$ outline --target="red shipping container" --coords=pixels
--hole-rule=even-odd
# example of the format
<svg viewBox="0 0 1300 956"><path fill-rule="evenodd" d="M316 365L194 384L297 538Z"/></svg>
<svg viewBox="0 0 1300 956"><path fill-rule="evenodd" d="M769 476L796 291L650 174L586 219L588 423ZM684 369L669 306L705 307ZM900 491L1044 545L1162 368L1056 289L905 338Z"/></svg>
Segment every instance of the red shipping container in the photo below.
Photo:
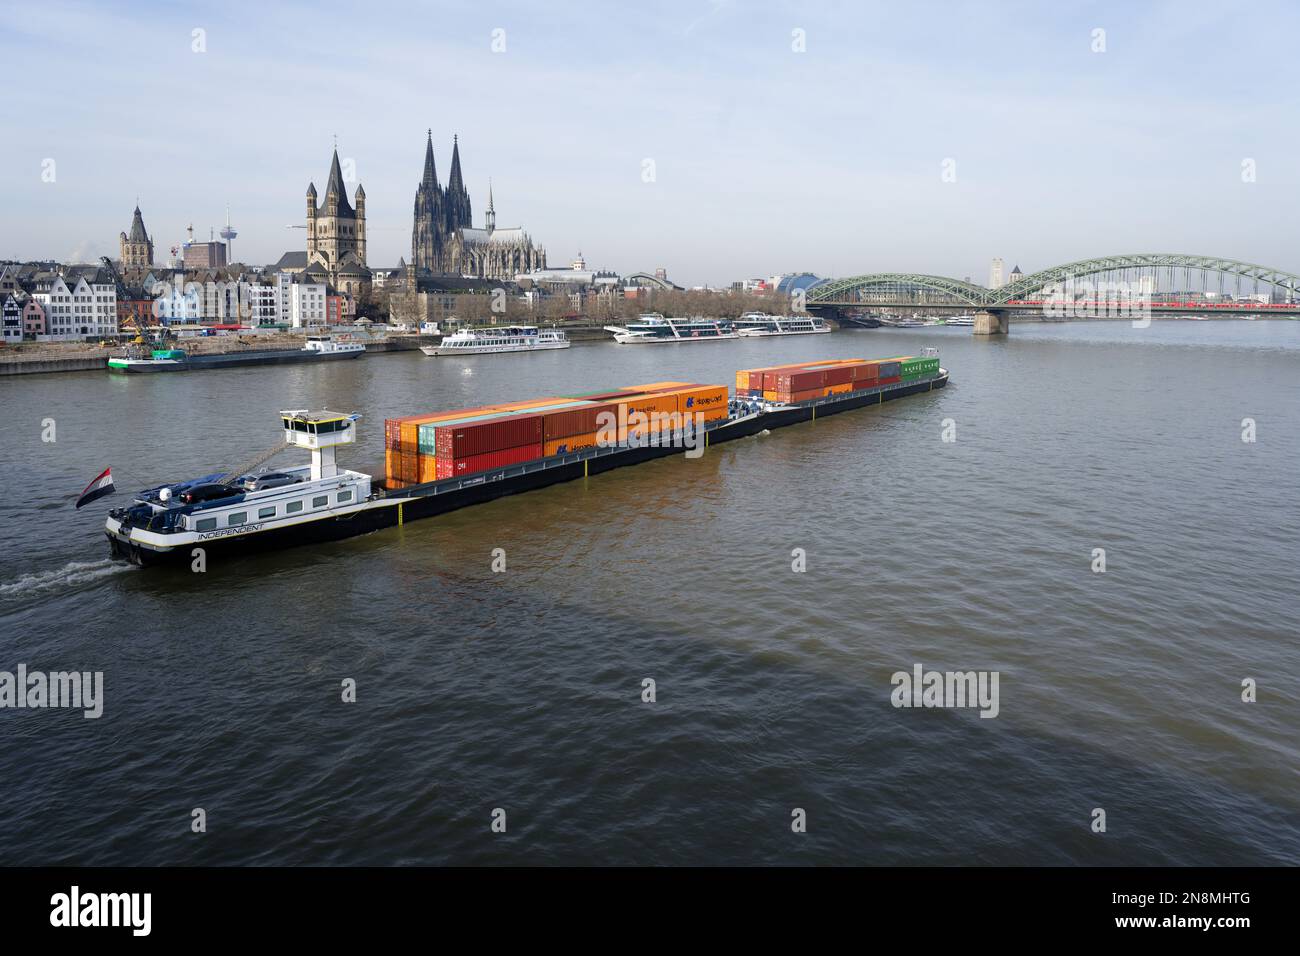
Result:
<svg viewBox="0 0 1300 956"><path fill-rule="evenodd" d="M616 403L601 404L552 412L543 414L543 425L542 442L549 442L562 438L578 435L584 435L597 431L599 427L598 417L602 413L611 413L617 422L618 407Z"/></svg>
<svg viewBox="0 0 1300 956"><path fill-rule="evenodd" d="M542 414L523 414L506 416L441 427L435 425L435 445L437 458L460 459L531 444L540 446L542 439Z"/></svg>
<svg viewBox="0 0 1300 956"><path fill-rule="evenodd" d="M503 467L535 459L541 457L542 449L540 443L535 443L462 458L444 458L439 454L436 467L438 479L464 476L479 472Z"/></svg>
<svg viewBox="0 0 1300 956"><path fill-rule="evenodd" d="M777 392L791 393L804 391L825 386L825 371L818 370L816 371L786 372L778 373L776 377L776 388Z"/></svg>
<svg viewBox="0 0 1300 956"><path fill-rule="evenodd" d="M843 365L833 368L822 370L825 377L824 386L833 386L846 384L852 381L853 366L849 365Z"/></svg>
<svg viewBox="0 0 1300 956"><path fill-rule="evenodd" d="M901 381L901 376L896 376L892 377L879 379L877 384L882 385L897 383Z"/></svg>

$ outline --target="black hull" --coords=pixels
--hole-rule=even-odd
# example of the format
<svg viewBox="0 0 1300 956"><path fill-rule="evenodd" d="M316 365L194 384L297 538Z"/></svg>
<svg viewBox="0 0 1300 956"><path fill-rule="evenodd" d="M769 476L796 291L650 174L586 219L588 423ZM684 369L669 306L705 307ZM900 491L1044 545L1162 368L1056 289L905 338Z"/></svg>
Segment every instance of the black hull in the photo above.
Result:
<svg viewBox="0 0 1300 956"><path fill-rule="evenodd" d="M878 319L867 317L845 316L838 319L841 328L870 329L878 328L882 327L882 322Z"/></svg>
<svg viewBox="0 0 1300 956"><path fill-rule="evenodd" d="M111 371L128 374L150 374L170 372L195 371L277 364L296 364L355 359L365 355L364 351L329 353L309 352L305 350L285 350L260 353L230 353L215 355L196 356L178 364L138 365L123 368L109 367Z"/></svg>
<svg viewBox="0 0 1300 956"><path fill-rule="evenodd" d="M179 547L172 551L160 552L128 545L108 533L112 557L143 566L190 563L194 547L202 547L208 565L255 553L340 540L505 497L684 452L680 447L643 447L497 480L436 494L429 493L428 486L417 486L389 493L385 500L399 505L371 508L350 514L244 536ZM795 406L720 426L707 432L709 446L867 406L945 387L948 380L946 376L912 385L899 385L891 390L835 400L814 406Z"/></svg>

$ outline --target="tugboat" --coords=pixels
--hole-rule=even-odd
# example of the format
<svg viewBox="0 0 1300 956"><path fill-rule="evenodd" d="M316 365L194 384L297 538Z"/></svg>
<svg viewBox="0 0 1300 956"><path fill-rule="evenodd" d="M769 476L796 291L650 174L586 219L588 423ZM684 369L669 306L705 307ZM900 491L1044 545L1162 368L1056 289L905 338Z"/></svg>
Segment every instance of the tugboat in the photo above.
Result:
<svg viewBox="0 0 1300 956"><path fill-rule="evenodd" d="M338 525L353 521L371 497L371 475L337 467L335 448L355 442L355 422L362 416L325 411L289 410L281 413L286 444L311 450L311 464L275 472L253 471L286 447L278 444L249 465L230 473L218 473L183 482L159 486L139 492L130 506L111 511L105 525L112 556L145 566L224 541L256 537L263 545L284 546L345 536L335 533Z"/></svg>
<svg viewBox="0 0 1300 956"><path fill-rule="evenodd" d="M270 364L285 364L359 358L365 351L365 346L359 343L339 341L328 335L309 336L302 349L254 350L192 355L179 348L154 348L146 358L143 348L137 345L129 346L125 356L110 358L107 364L110 371L122 373L143 373L200 370Z"/></svg>

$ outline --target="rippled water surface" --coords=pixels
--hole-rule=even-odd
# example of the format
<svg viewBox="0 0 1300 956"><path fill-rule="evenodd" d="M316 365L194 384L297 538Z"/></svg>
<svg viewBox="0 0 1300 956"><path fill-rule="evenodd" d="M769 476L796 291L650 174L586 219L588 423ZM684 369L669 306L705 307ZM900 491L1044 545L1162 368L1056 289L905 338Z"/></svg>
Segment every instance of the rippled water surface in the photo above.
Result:
<svg viewBox="0 0 1300 956"><path fill-rule="evenodd" d="M576 346L564 353L447 359L397 353L330 365L119 378L83 372L1 379L0 669L103 670L105 714L0 709L0 863L376 863L1300 863L1300 656L1296 565L1300 550L1300 322L1016 325L1007 340L977 340L966 330L880 330L791 339L656 347ZM347 464L367 468L382 460L382 418L416 411L670 379L730 383L735 368L822 357L910 353L939 345L950 388L717 447L696 462L674 457L329 545L264 555L201 575L110 564L100 527L111 498L76 514L70 503L89 478L111 463L121 490L230 468L278 439L278 409L322 405L366 415ZM894 709L890 676L919 662L929 669L999 671L1000 712ZM189 832L194 807L207 810L208 833ZM791 809L807 811L808 832L791 833ZM1258 681L1258 703L1241 702L1243 679ZM493 808L506 810L507 833L489 831ZM357 681L358 702L340 702L343 679ZM507 572L491 573L492 549L506 549ZM791 571L792 549L806 549L807 573ZM1094 807L1106 810L1107 833L1090 831ZM1107 572L1092 573L1093 548L1105 548ZM643 679L656 681L657 702L641 702ZM40 441L45 418L56 420L57 442ZM1257 442L1242 442L1243 418L1255 420Z"/></svg>

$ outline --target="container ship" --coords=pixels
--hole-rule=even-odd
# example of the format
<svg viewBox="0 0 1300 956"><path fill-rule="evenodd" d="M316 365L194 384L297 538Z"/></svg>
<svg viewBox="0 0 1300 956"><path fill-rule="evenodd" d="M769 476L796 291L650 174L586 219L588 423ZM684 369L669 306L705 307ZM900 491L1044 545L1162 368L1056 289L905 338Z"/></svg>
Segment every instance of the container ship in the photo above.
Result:
<svg viewBox="0 0 1300 956"><path fill-rule="evenodd" d="M695 455L716 444L946 386L949 378L934 349L919 355L870 360L841 359L738 370L733 395L726 386L669 381L630 386L581 395L559 396L389 419L385 423L385 473L381 478L338 466L336 449L355 442L358 414L298 409L281 412L284 441L245 467L139 491L129 506L110 511L105 530L113 557L143 566L190 562L201 547L209 563L250 553L341 539L673 454ZM310 464L280 471L255 470L288 445L310 451Z"/></svg>
<svg viewBox="0 0 1300 956"><path fill-rule="evenodd" d="M329 336L309 336L302 349L253 350L192 355L178 348L153 349L147 359L142 353L131 351L124 357L109 358L107 365L110 371L122 373L148 373L202 370L270 364L293 364L358 358L366 351L363 344L337 341Z"/></svg>

